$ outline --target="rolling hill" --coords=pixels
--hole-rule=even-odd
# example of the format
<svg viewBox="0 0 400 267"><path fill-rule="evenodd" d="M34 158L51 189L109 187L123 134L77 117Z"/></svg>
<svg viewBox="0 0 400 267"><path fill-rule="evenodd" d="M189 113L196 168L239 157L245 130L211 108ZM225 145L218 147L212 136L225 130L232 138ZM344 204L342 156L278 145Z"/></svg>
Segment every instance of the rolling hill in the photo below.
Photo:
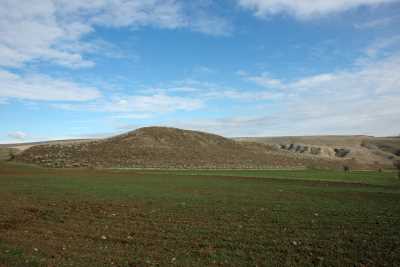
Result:
<svg viewBox="0 0 400 267"><path fill-rule="evenodd" d="M16 156L16 161L37 164L48 167L58 167L62 168L81 167L110 168L229 168L233 169L248 168L294 168L312 166L337 167L343 164L355 164L351 159L323 159L313 156L301 156L278 149L270 145L251 142L242 142L203 132L193 131L162 127L146 127L128 133L104 139L81 142L53 144L45 144L33 146Z"/></svg>

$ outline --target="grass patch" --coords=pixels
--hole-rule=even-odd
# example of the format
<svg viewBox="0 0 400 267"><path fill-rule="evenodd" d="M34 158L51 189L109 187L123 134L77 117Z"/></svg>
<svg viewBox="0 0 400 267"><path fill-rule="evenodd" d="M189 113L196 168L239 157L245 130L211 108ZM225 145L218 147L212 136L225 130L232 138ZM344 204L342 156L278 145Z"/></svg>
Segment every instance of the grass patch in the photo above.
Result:
<svg viewBox="0 0 400 267"><path fill-rule="evenodd" d="M400 181L397 176L397 172L391 171L378 172L376 171L356 171L348 172L333 170L163 170L161 171L147 171L147 173L174 175L181 175L186 176L190 175L197 176L201 175L204 176L217 176L240 177L254 177L265 178L288 179L315 181L328 181L335 182L358 183L377 185L395 185L400 184Z"/></svg>
<svg viewBox="0 0 400 267"><path fill-rule="evenodd" d="M356 172L351 173L315 171L198 171L124 170L51 170L4 163L0 168L0 266L32 266L24 263L29 260L40 266L249 266L400 266L400 204L400 188L394 173Z"/></svg>

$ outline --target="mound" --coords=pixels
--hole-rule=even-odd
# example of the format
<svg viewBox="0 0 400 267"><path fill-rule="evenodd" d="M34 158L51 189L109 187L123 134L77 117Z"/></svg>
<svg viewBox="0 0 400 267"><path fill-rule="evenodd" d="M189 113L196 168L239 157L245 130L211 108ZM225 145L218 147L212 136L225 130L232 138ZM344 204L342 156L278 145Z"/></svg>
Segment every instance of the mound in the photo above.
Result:
<svg viewBox="0 0 400 267"><path fill-rule="evenodd" d="M48 167L86 167L107 168L111 167L130 168L259 168L300 167L315 163L313 159L306 160L278 151L271 146L247 142L243 143L212 134L201 132L161 127L146 127L131 132L106 139L94 141L68 144L52 144L33 146L16 157L18 161L37 164Z"/></svg>

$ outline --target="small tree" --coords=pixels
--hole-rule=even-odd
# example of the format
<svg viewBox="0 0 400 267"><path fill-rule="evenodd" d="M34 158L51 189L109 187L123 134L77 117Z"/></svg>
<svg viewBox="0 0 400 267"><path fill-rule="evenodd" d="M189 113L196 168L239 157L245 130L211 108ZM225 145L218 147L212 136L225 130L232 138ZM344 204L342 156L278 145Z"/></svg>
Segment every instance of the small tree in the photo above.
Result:
<svg viewBox="0 0 400 267"><path fill-rule="evenodd" d="M400 180L400 160L398 160L394 162L394 167L397 169L398 173L398 177Z"/></svg>
<svg viewBox="0 0 400 267"><path fill-rule="evenodd" d="M13 150L11 148L9 151L9 156L8 161L11 161L15 159L15 154Z"/></svg>
<svg viewBox="0 0 400 267"><path fill-rule="evenodd" d="M343 168L344 172L350 172L350 166L346 165L344 165Z"/></svg>

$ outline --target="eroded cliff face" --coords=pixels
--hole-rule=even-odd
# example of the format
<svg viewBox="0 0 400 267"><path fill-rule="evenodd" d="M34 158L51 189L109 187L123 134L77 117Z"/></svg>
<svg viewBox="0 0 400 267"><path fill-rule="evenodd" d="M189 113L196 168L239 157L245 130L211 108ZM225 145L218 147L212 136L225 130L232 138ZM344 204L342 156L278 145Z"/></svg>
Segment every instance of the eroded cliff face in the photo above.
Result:
<svg viewBox="0 0 400 267"><path fill-rule="evenodd" d="M393 137L383 138L378 138L366 136L310 136L308 137L284 137L262 138L239 138L236 140L245 141L256 142L273 146L275 149L306 157L311 156L330 160L343 159L349 159L354 160L361 164L372 165L380 165L388 167L393 166L394 162L400 159L400 138Z"/></svg>

